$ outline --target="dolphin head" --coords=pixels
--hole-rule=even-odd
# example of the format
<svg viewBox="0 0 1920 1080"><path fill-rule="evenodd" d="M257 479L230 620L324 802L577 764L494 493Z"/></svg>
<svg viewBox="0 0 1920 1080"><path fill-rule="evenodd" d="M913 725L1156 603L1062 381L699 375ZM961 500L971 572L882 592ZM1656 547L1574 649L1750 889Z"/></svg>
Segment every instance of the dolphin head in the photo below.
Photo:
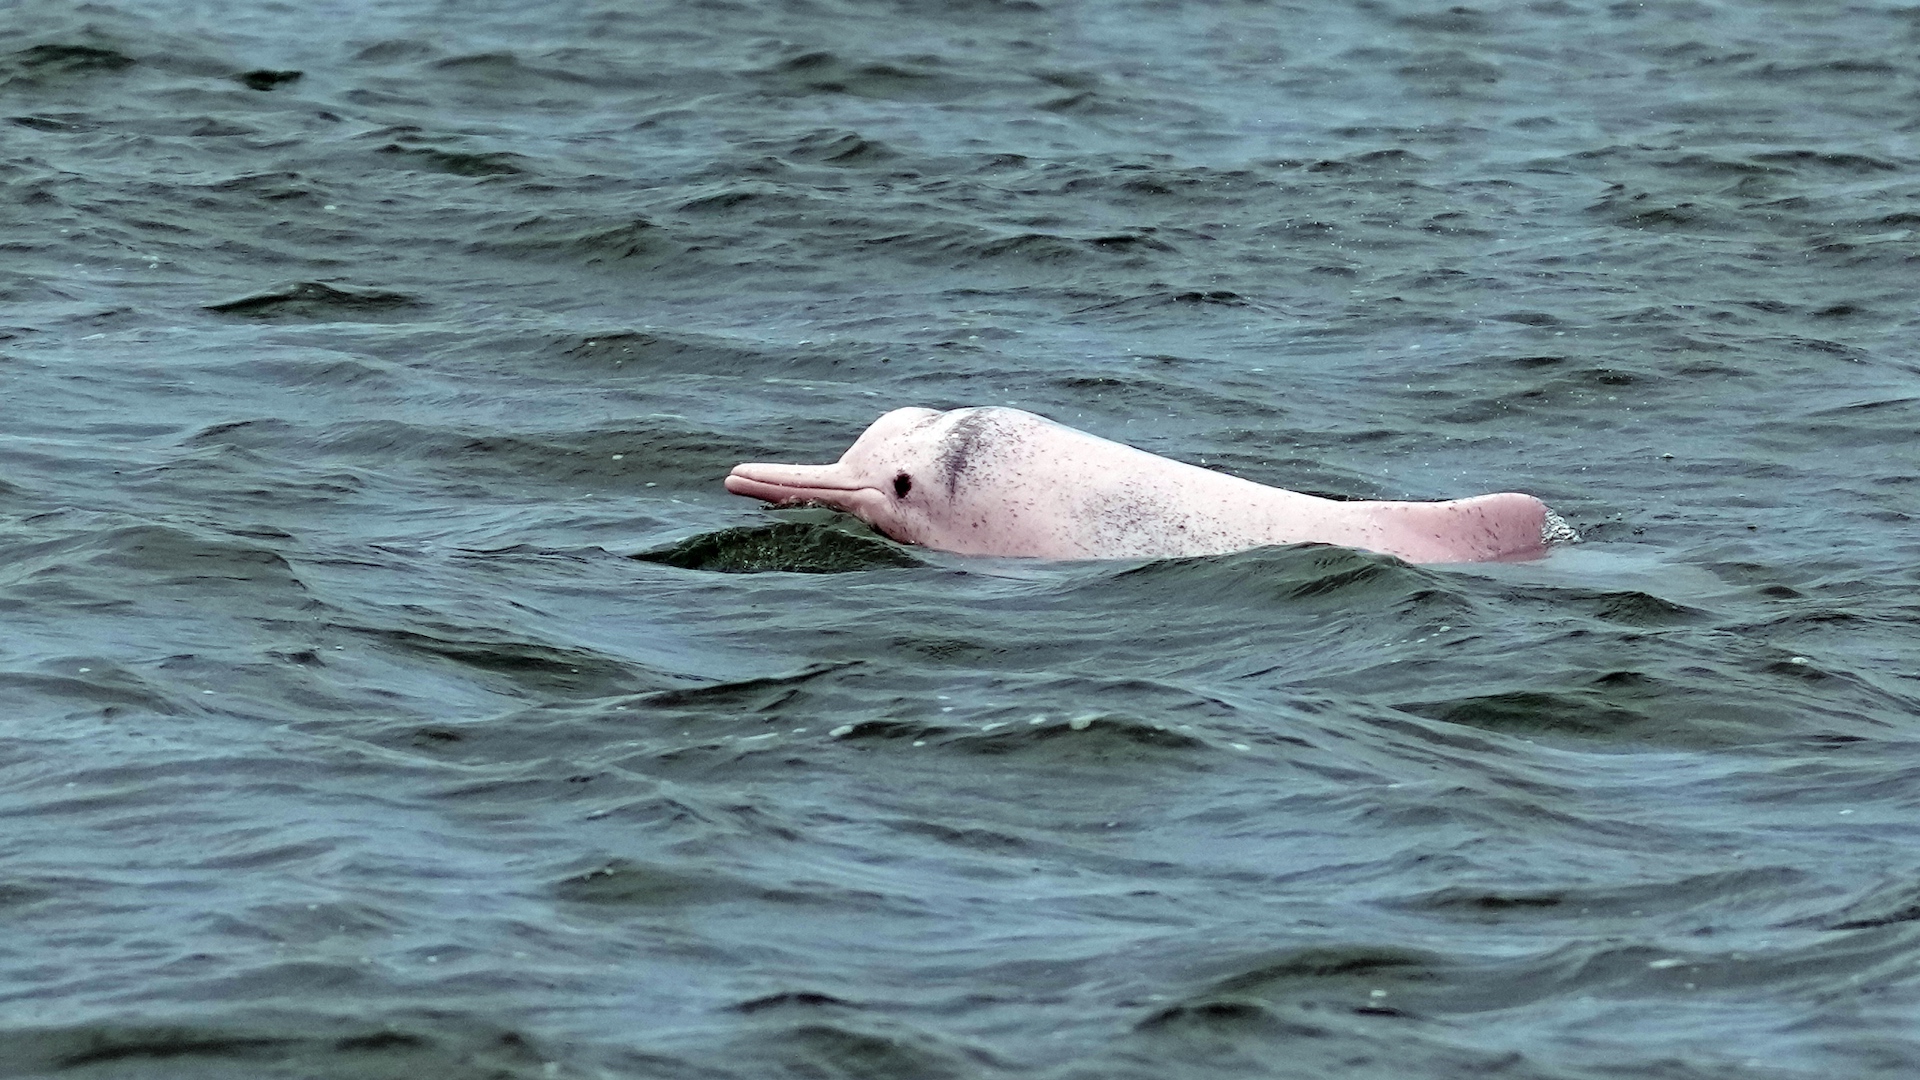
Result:
<svg viewBox="0 0 1920 1080"><path fill-rule="evenodd" d="M727 491L781 505L818 504L853 514L896 541L923 544L933 537L952 487L937 480L946 418L956 415L925 408L901 408L879 417L833 465L803 465L772 463L746 463L736 466L726 480Z"/></svg>

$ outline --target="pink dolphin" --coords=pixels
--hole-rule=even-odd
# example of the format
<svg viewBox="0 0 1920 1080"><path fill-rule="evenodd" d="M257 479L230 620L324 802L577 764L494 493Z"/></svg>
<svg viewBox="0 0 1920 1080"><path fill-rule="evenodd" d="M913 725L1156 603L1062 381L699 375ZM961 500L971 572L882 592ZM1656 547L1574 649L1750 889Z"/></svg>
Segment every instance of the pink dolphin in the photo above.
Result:
<svg viewBox="0 0 1920 1080"><path fill-rule="evenodd" d="M897 541L963 554L1069 559L1131 558L1212 555L1269 545L1317 541L1388 554L1418 564L1537 558L1552 541L1574 538L1571 530L1537 498L1513 492L1442 502L1335 501L1264 485L1146 453L1012 408L982 407L941 412L924 408L901 408L879 417L835 465L740 464L725 481L728 491L778 504L815 503L852 513Z"/></svg>

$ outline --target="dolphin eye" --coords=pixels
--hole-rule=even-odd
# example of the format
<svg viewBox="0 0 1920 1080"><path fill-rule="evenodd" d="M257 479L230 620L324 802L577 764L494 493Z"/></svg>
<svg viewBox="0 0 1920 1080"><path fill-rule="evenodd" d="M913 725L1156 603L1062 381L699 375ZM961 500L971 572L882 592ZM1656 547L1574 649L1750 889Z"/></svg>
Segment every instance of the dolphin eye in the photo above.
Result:
<svg viewBox="0 0 1920 1080"><path fill-rule="evenodd" d="M912 488L912 478L907 472L901 472L894 478L893 485L896 496L902 498L906 497Z"/></svg>

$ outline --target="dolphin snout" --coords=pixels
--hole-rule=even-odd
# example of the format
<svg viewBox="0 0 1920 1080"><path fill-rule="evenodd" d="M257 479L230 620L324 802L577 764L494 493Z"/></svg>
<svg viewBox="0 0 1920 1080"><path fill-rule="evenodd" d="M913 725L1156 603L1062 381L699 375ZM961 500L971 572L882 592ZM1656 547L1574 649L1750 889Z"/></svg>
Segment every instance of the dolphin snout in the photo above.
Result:
<svg viewBox="0 0 1920 1080"><path fill-rule="evenodd" d="M838 475L839 467L828 465L800 465L773 463L743 463L734 468L726 480L726 487L730 492L776 502L792 501L811 497L807 492L848 490L858 487Z"/></svg>
<svg viewBox="0 0 1920 1080"><path fill-rule="evenodd" d="M841 465L799 465L775 463L744 463L735 467L724 482L729 493L757 498L778 505L817 503L855 514L871 521L875 512L885 505L887 497L875 487L861 483Z"/></svg>

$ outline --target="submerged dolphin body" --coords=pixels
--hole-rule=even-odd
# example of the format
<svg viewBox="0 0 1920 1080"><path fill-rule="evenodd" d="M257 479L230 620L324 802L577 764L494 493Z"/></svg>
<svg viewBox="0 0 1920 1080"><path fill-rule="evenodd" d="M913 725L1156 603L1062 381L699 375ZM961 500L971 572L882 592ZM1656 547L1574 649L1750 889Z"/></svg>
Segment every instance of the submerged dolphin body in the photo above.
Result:
<svg viewBox="0 0 1920 1080"><path fill-rule="evenodd" d="M1552 541L1574 538L1571 530L1536 497L1507 492L1441 502L1337 501L1275 488L1150 454L1012 408L982 407L946 411L904 407L881 416L834 465L740 464L725 481L728 491L778 504L816 503L854 514L895 540L957 553L1059 559L1148 558L1220 554L1267 545L1318 541L1387 554L1418 564L1537 558Z"/></svg>

